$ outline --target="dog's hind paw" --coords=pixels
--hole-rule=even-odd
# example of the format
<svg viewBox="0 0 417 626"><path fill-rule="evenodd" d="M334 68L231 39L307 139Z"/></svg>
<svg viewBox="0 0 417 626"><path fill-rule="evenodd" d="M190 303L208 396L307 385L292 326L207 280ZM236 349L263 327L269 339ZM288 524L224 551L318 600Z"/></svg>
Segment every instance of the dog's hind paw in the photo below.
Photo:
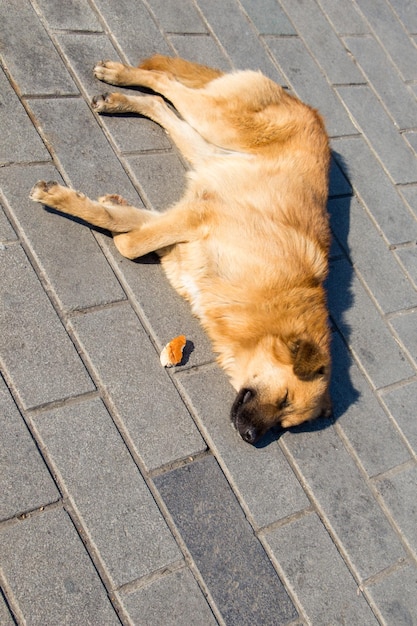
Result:
<svg viewBox="0 0 417 626"><path fill-rule="evenodd" d="M46 182L41 180L35 184L30 193L29 196L30 199L37 202L43 202L52 192L54 187L58 187L60 185L55 181L50 181Z"/></svg>
<svg viewBox="0 0 417 626"><path fill-rule="evenodd" d="M121 206L121 205L125 206L129 206L129 202L121 196L117 194L108 194L98 198L98 202L102 204L108 204Z"/></svg>
<svg viewBox="0 0 417 626"><path fill-rule="evenodd" d="M108 83L117 85L120 84L121 78L125 69L124 65L120 63L107 60L108 61L99 61L94 68L94 74L96 78L100 80Z"/></svg>

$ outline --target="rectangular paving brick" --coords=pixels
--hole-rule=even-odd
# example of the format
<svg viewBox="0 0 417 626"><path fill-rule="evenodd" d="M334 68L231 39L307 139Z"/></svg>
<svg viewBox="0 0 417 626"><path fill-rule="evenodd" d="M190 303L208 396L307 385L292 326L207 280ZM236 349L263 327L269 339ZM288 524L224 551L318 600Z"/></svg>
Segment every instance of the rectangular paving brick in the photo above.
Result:
<svg viewBox="0 0 417 626"><path fill-rule="evenodd" d="M178 56L182 57L188 60L222 70L226 72L230 72L232 68L230 61L226 56L212 36L204 35L181 35L176 34L168 36L169 40Z"/></svg>
<svg viewBox="0 0 417 626"><path fill-rule="evenodd" d="M24 94L77 94L78 90L58 54L50 38L41 23L29 0L17 0L12 3L0 2L0 39L2 43L2 54L6 66Z"/></svg>
<svg viewBox="0 0 417 626"><path fill-rule="evenodd" d="M417 467L415 466L380 480L375 481L375 485L385 504L389 510L400 530L406 542L411 548L415 554L417 551L417 526L415 523L417 496Z"/></svg>
<svg viewBox="0 0 417 626"><path fill-rule="evenodd" d="M407 565L367 588L367 592L375 603L386 624L394 624L397 626L405 626L412 625L415 620L416 608L415 600L417 596L417 569L415 565Z"/></svg>
<svg viewBox="0 0 417 626"><path fill-rule="evenodd" d="M309 53L302 41L297 37L273 38L269 36L266 40L269 48L288 79L289 83L302 100L319 110L325 121L327 132L332 136L356 133L356 131L343 106L324 76L321 70Z"/></svg>
<svg viewBox="0 0 417 626"><path fill-rule="evenodd" d="M120 586L161 568L181 558L181 554L147 486L134 463L123 441L103 404L99 399L60 408L34 417L36 428L52 462L54 469L74 502L89 536L100 554L115 586Z"/></svg>
<svg viewBox="0 0 417 626"><path fill-rule="evenodd" d="M160 363L158 354L131 308L125 304L75 317L71 322L94 370L110 394L117 410L133 441L134 445L148 468L154 468L174 460L183 458L205 449L205 445L180 397Z"/></svg>
<svg viewBox="0 0 417 626"><path fill-rule="evenodd" d="M184 350L182 364L176 368L194 366L213 361L215 357L208 338L196 317L191 314L190 305L172 288L161 267L157 255L151 255L132 261L122 257L115 247L113 241L109 237L101 236L101 241L108 254L112 259L113 266L131 300L140 312L141 317L145 322L148 329L160 350L174 337L184 333L187 339L187 344Z"/></svg>
<svg viewBox="0 0 417 626"><path fill-rule="evenodd" d="M286 624L297 617L296 611L259 541L254 534L225 478L213 457L206 458L157 477L155 483L213 598L227 625L251 626L255 623L266 625Z"/></svg>
<svg viewBox="0 0 417 626"><path fill-rule="evenodd" d="M392 319L391 323L400 338L401 342L409 352L417 367L417 312L410 312Z"/></svg>
<svg viewBox="0 0 417 626"><path fill-rule="evenodd" d="M129 0L118 0L117 4L112 0L96 0L95 5L104 19L115 39L130 63L136 65L139 61L156 53L165 54L170 54L170 49L151 15L142 2L133 2Z"/></svg>
<svg viewBox="0 0 417 626"><path fill-rule="evenodd" d="M284 573L285 576L308 617L311 624L348 624L375 625L379 623L362 594L358 597L358 587L344 561L319 518L313 513L265 534L265 538Z"/></svg>
<svg viewBox="0 0 417 626"><path fill-rule="evenodd" d="M332 231L351 260L355 268L367 285L369 289L383 311L387 313L417 305L417 294L394 256L368 216L364 208L355 197L330 200L328 205L331 218ZM377 256L378 264L374 262Z"/></svg>
<svg viewBox="0 0 417 626"><path fill-rule="evenodd" d="M3 71L0 68L0 126L2 130L2 134L0 148L0 163L17 162L27 162L39 160L50 160L50 156L34 127L28 117L24 108L10 84Z"/></svg>
<svg viewBox="0 0 417 626"><path fill-rule="evenodd" d="M403 138L395 128L376 96L372 92L368 86L340 86L337 90L343 101L358 125L373 147L381 161L396 183L408 183L417 181L417 162L415 156Z"/></svg>
<svg viewBox="0 0 417 626"><path fill-rule="evenodd" d="M235 393L225 376L218 368L206 368L199 371L178 375L178 380L190 400L193 411L198 417L201 427L208 436L212 447L216 452L221 463L227 470L228 479L234 486L257 526L261 527L299 511L308 506L309 502L288 463L282 451L275 441L276 436L265 437L260 446L253 447L244 442L232 426L230 419L230 410L235 397Z"/></svg>
<svg viewBox="0 0 417 626"><path fill-rule="evenodd" d="M30 243L31 248L42 270L47 276L63 308L68 311L103 304L126 297L98 244L88 228L55 212L46 210L41 204L35 203L29 199L29 191L38 179L63 181L56 170L52 165L37 165L29 168L16 166L0 170L0 183L16 222Z"/></svg>
<svg viewBox="0 0 417 626"><path fill-rule="evenodd" d="M417 243L402 249L398 249L395 251L395 255L399 260L407 273L408 276L415 289L417 290Z"/></svg>
<svg viewBox="0 0 417 626"><path fill-rule="evenodd" d="M196 9L192 0L177 0L173 3L168 3L164 0L148 0L148 4L156 17L158 22L164 31L170 33L206 33L207 29Z"/></svg>
<svg viewBox="0 0 417 626"><path fill-rule="evenodd" d="M320 6L332 25L338 34L364 34L369 32L369 26L363 18L354 4L345 0L319 0Z"/></svg>
<svg viewBox="0 0 417 626"><path fill-rule="evenodd" d="M341 84L363 82L363 77L348 55L342 44L319 6L314 0L299 0L295 2L291 0L281 0L281 3L297 32L303 39L308 48L328 77L331 83Z"/></svg>
<svg viewBox="0 0 417 626"><path fill-rule="evenodd" d="M0 241L5 242L10 241L16 241L17 237L15 232L8 219L3 209L0 204Z"/></svg>
<svg viewBox="0 0 417 626"><path fill-rule="evenodd" d="M413 381L386 393L381 396L382 400L387 407L395 421L398 425L410 446L417 454L417 421L415 418L415 407L417 395L417 382Z"/></svg>
<svg viewBox="0 0 417 626"><path fill-rule="evenodd" d="M267 35L275 34L276 35L295 35L296 33L293 26L283 10L275 0L262 0L262 4L257 0L241 0L242 6L260 34Z"/></svg>
<svg viewBox="0 0 417 626"><path fill-rule="evenodd" d="M344 343L338 333L334 333L332 340L332 366L331 393L333 405L333 414L336 421L336 428L338 432L342 432L358 456L362 465L369 476L378 474L409 460L410 454L397 429L392 421L386 414L358 368L353 362Z"/></svg>
<svg viewBox="0 0 417 626"><path fill-rule="evenodd" d="M342 138L331 142L336 158L341 164L353 187L367 207L373 218L381 229L390 244L396 244L411 241L417 238L417 222L405 205L401 197L367 145L362 138ZM417 187L416 189L416 216L417 214ZM402 187L404 191L409 187Z"/></svg>
<svg viewBox="0 0 417 626"><path fill-rule="evenodd" d="M0 534L1 557L3 573L11 589L26 622L38 626L44 625L46 618L49 624L69 625L74 624L106 624L106 626L119 626L120 622L108 599L107 594L89 557L68 515L61 508L47 511L1 529Z"/></svg>
<svg viewBox="0 0 417 626"><path fill-rule="evenodd" d="M261 70L265 75L281 84L283 80L277 68L273 65L261 43L254 28L232 0L197 0L197 4L222 45L226 50L236 69L244 69Z"/></svg>
<svg viewBox="0 0 417 626"><path fill-rule="evenodd" d="M361 580L365 579L388 567L404 557L404 550L399 539L381 510L365 480L332 427L330 427L312 432L298 432L285 437L283 441L309 492L327 526L335 536L336 545L342 549L350 565Z"/></svg>
<svg viewBox="0 0 417 626"><path fill-rule="evenodd" d="M136 91L118 87L114 87L100 81L94 77L93 68L98 61L108 59L118 61L119 57L107 36L103 34L92 35L87 33L65 33L57 36L60 45L66 57L69 64L76 75L88 97L90 101L95 95L113 91L121 92L135 95ZM118 115L103 115L99 117L101 123L110 133L118 148L122 152L145 151L150 150L171 149L171 144L165 131L159 126L150 120L141 116ZM101 154L97 154L98 161Z"/></svg>
<svg viewBox="0 0 417 626"><path fill-rule="evenodd" d="M332 263L330 274L327 284L330 313L332 318L344 337L347 343L361 363L374 385L378 388L409 377L414 374L413 368L395 340L373 302L354 272L349 262L342 259Z"/></svg>
<svg viewBox="0 0 417 626"><path fill-rule="evenodd" d="M410 38L408 37L403 25L399 21L389 5L385 0L357 0L356 3L363 14L370 24L375 34L399 69L405 80L412 80L417 78L417 50Z"/></svg>
<svg viewBox="0 0 417 626"><path fill-rule="evenodd" d="M9 245L0 250L3 271L1 281L3 296L1 300L0 317L0 327L9 332L0 334L0 352L3 366L10 377L25 408L29 408L45 403L93 390L94 386L73 344L61 323L26 256L19 245Z"/></svg>
<svg viewBox="0 0 417 626"><path fill-rule="evenodd" d="M392 8L406 29L411 34L415 34L417 31L417 12L415 8L414 2L405 2L402 0L389 0L391 8Z"/></svg>
<svg viewBox="0 0 417 626"><path fill-rule="evenodd" d="M72 0L63 4L60 0L39 0L38 4L50 28L54 29L69 30L98 31L102 31L102 27L88 0Z"/></svg>
<svg viewBox="0 0 417 626"><path fill-rule="evenodd" d="M176 154L147 154L149 155L128 156L126 159L135 178L140 185L147 199L147 205L159 211L166 209L180 200L185 190L186 183L184 165Z"/></svg>
<svg viewBox="0 0 417 626"><path fill-rule="evenodd" d="M34 441L7 388L0 376L0 418L2 438L2 445L0 451L0 491L1 495L0 510L0 519L6 519L58 500L60 495L36 446Z"/></svg>
<svg viewBox="0 0 417 626"><path fill-rule="evenodd" d="M203 595L190 571L183 569L156 580L150 584L128 595L122 595L123 604L134 624L140 624L144 626L159 626L169 624L193 624L193 626L215 626L217 623Z"/></svg>
<svg viewBox="0 0 417 626"><path fill-rule="evenodd" d="M94 115L83 100L76 98L72 99L31 99L30 105L46 137L53 136L54 150L61 167L65 171L73 186L92 198L96 198L107 193L118 193L122 195L132 203L141 206L141 200L112 149L104 134L97 123Z"/></svg>
<svg viewBox="0 0 417 626"><path fill-rule="evenodd" d="M399 128L414 128L417 115L417 103L414 96L401 79L396 68L392 64L380 44L372 37L349 37L344 39L345 43L360 65L369 81L378 92L378 96L383 102Z"/></svg>

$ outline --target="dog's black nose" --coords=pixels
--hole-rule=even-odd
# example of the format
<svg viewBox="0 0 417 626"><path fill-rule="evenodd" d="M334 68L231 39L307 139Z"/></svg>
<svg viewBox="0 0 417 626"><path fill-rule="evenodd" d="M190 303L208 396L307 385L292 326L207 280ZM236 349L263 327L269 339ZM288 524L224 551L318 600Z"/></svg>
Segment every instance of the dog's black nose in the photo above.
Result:
<svg viewBox="0 0 417 626"><path fill-rule="evenodd" d="M257 440L258 439L258 435L257 430L253 427L248 427L247 429L242 432L240 432L240 434L244 441L248 442L248 443L253 445Z"/></svg>

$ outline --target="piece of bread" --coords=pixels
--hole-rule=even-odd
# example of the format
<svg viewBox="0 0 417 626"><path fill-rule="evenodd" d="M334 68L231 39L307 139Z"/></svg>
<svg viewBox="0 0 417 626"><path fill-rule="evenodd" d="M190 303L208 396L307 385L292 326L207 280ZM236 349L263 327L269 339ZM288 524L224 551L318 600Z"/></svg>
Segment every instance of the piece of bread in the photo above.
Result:
<svg viewBox="0 0 417 626"><path fill-rule="evenodd" d="M171 340L164 348L160 354L160 358L161 364L165 367L171 367L177 365L181 362L184 348L186 344L186 338L184 335L180 335Z"/></svg>

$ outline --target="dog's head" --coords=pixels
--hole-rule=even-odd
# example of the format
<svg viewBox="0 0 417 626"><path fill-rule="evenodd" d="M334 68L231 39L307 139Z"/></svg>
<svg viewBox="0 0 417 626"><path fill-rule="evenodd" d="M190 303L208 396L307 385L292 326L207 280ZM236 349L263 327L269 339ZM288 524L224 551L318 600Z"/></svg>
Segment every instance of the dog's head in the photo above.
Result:
<svg viewBox="0 0 417 626"><path fill-rule="evenodd" d="M328 389L330 373L330 357L327 342L324 347L307 338L293 339L286 342L278 338L269 337L261 341L251 353L247 353L243 363L244 378L231 411L232 421L242 438L253 445L272 427L278 425L284 428L295 426L323 415L330 416L331 406Z"/></svg>

